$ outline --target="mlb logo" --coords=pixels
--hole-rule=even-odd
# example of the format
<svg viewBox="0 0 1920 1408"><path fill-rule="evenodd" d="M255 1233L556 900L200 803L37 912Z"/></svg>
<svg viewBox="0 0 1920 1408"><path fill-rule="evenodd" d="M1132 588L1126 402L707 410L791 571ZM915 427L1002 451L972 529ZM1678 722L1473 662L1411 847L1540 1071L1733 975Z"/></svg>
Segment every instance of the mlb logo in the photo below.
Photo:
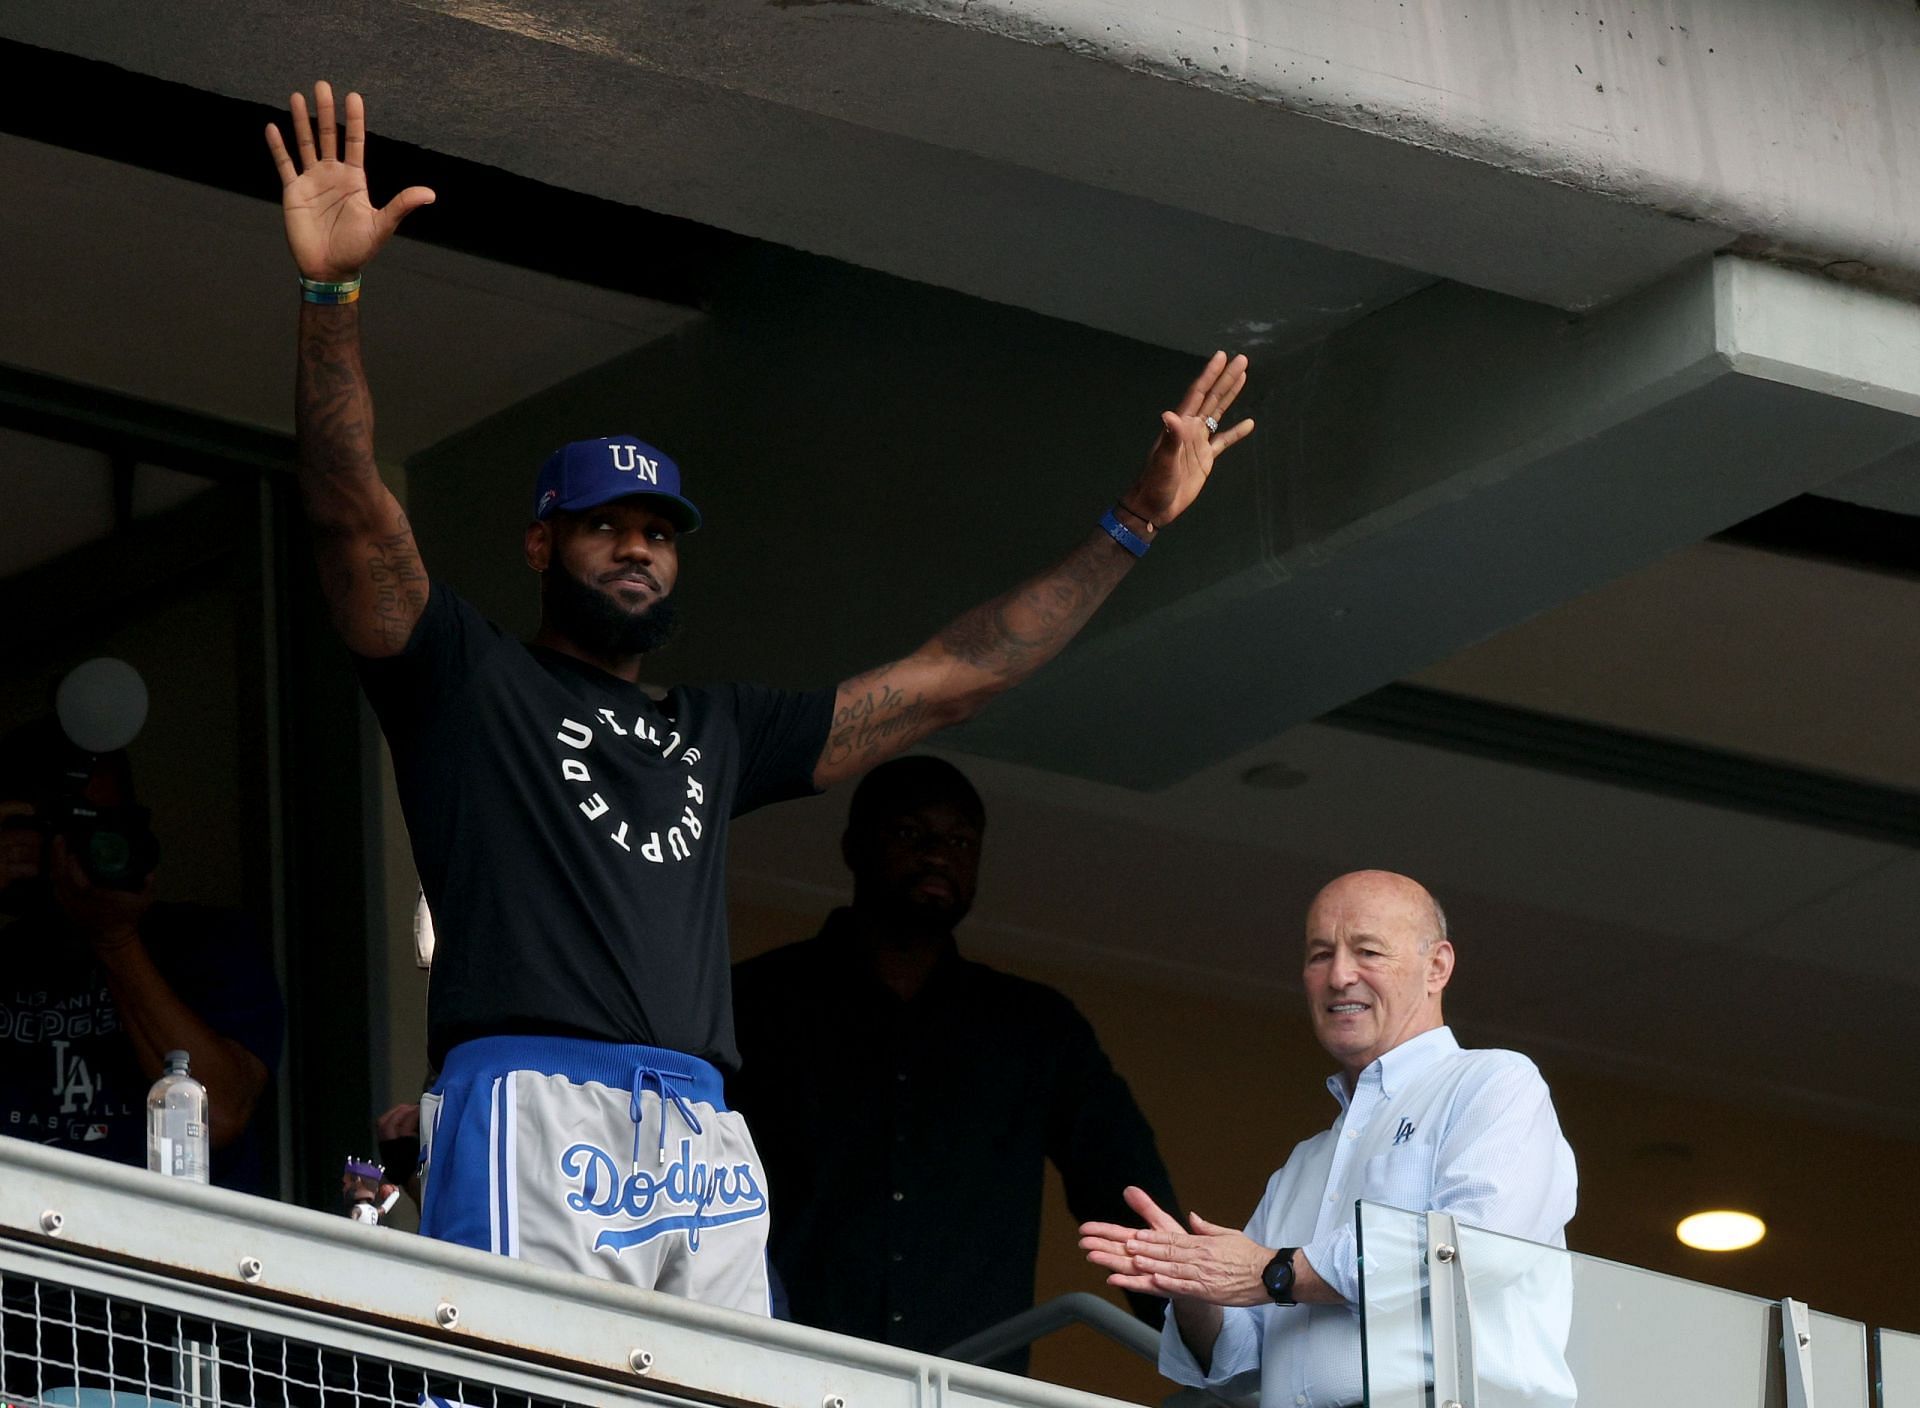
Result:
<svg viewBox="0 0 1920 1408"><path fill-rule="evenodd" d="M82 1137L82 1142L91 1142L106 1138L108 1134L108 1126L103 1123L96 1123L87 1127Z"/></svg>

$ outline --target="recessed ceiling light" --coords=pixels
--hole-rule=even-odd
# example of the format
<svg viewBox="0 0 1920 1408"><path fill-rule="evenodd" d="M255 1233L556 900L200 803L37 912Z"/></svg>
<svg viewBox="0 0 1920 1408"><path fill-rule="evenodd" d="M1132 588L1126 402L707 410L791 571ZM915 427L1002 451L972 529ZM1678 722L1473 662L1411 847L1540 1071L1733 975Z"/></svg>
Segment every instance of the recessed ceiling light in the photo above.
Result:
<svg viewBox="0 0 1920 1408"><path fill-rule="evenodd" d="M1748 1213L1730 1210L1712 1210L1693 1214L1677 1224L1676 1235L1683 1244L1697 1249L1718 1252L1736 1251L1751 1247L1763 1239L1766 1234L1766 1224L1758 1217Z"/></svg>
<svg viewBox="0 0 1920 1408"><path fill-rule="evenodd" d="M1309 775L1283 762L1272 762L1248 768L1241 776L1242 783L1251 787L1279 790L1291 790L1302 786L1310 781Z"/></svg>

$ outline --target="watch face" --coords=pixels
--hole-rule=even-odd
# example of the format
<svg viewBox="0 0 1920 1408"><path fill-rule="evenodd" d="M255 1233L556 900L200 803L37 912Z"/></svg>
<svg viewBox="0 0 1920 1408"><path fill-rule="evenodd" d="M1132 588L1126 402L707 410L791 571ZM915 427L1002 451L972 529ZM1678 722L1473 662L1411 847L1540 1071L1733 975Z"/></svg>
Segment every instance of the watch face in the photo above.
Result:
<svg viewBox="0 0 1920 1408"><path fill-rule="evenodd" d="M1292 1259L1295 1249L1288 1248L1280 1251L1269 1263L1262 1273L1262 1281L1269 1295L1276 1303L1290 1304L1294 1278Z"/></svg>

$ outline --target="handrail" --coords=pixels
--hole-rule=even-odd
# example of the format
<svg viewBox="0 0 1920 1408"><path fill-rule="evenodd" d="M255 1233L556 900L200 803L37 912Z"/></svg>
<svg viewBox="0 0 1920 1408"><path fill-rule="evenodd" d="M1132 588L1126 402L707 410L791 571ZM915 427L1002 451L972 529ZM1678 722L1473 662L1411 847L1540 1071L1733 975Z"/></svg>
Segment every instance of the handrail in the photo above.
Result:
<svg viewBox="0 0 1920 1408"><path fill-rule="evenodd" d="M982 1366L1070 1325L1082 1324L1157 1366L1160 1358L1161 1334L1100 1296L1085 1291L1069 1293L1014 1315L941 1351L940 1358ZM1180 1391L1162 1405L1207 1403L1232 1408L1255 1408L1256 1399L1235 1397L1221 1390L1204 1388Z"/></svg>
<svg viewBox="0 0 1920 1408"><path fill-rule="evenodd" d="M505 1373L583 1375L652 1402L751 1404L785 1408L1121 1408L1111 1400L1024 1378L544 1267L28 1143L0 1136L0 1258L10 1270L39 1264L54 1281L231 1321L302 1316L309 1343L347 1335L402 1337L427 1354L483 1358ZM548 1390L539 1396L586 1404L594 1399Z"/></svg>
<svg viewBox="0 0 1920 1408"><path fill-rule="evenodd" d="M940 1357L964 1363L987 1364L1070 1325L1083 1324L1152 1363L1158 1363L1161 1335L1107 1300L1087 1291L1068 1293L1018 1313L941 1351Z"/></svg>

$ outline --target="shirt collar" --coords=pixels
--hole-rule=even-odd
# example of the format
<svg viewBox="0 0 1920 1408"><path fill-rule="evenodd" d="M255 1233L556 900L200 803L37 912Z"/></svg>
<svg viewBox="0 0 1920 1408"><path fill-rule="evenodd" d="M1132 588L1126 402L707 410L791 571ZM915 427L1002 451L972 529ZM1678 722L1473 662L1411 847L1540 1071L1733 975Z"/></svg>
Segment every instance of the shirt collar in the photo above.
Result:
<svg viewBox="0 0 1920 1408"><path fill-rule="evenodd" d="M1356 1089L1362 1086L1378 1086L1384 1096L1392 1097L1413 1078L1439 1061L1462 1050L1449 1027L1443 1025L1412 1038L1391 1049L1364 1068L1356 1083ZM1349 1106L1350 1096L1340 1072L1327 1077L1326 1086L1344 1111Z"/></svg>

